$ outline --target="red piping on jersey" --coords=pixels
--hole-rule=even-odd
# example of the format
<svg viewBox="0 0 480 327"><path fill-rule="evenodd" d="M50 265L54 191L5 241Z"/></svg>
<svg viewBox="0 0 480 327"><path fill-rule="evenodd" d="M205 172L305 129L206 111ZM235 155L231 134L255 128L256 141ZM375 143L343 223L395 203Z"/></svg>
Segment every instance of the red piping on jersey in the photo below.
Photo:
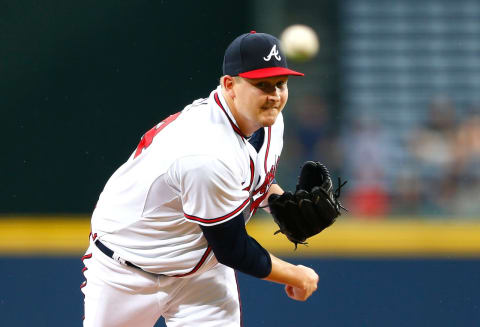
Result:
<svg viewBox="0 0 480 327"><path fill-rule="evenodd" d="M246 191L250 191L250 189L253 183L254 175L254 169L255 169L253 160L250 157L250 171L251 175L250 177L250 181L249 185L245 188L242 190Z"/></svg>
<svg viewBox="0 0 480 327"><path fill-rule="evenodd" d="M214 98L217 104L222 110L224 112L230 123L235 132L240 135L244 140L246 137L240 130L238 126L234 124L234 123L229 116L226 111L221 102L217 93L215 91Z"/></svg>
<svg viewBox="0 0 480 327"><path fill-rule="evenodd" d="M192 274L196 272L201 266L204 263L211 251L211 247L209 246L206 250L202 256L202 257L195 267L189 272L187 273L174 275L171 277L184 277Z"/></svg>
<svg viewBox="0 0 480 327"><path fill-rule="evenodd" d="M209 219L202 218L191 215L184 213L184 216L188 219L200 222L209 224L212 223L221 222L219 221L225 220L231 217L236 214L244 208L244 206L248 204L250 199L248 197L239 207L232 212L226 215L217 218Z"/></svg>
<svg viewBox="0 0 480 327"><path fill-rule="evenodd" d="M270 144L271 138L271 127L268 127L268 138L266 152L265 157L265 161L264 163L265 173L269 172L267 170L267 162L269 151Z"/></svg>
<svg viewBox="0 0 480 327"><path fill-rule="evenodd" d="M90 232L89 237L89 238L92 237L93 241L95 241L97 237L97 233L94 233L92 236L92 232Z"/></svg>
<svg viewBox="0 0 480 327"><path fill-rule="evenodd" d="M92 256L91 252L90 254L87 254L83 256L81 260L82 260L82 262L86 259L90 259Z"/></svg>
<svg viewBox="0 0 480 327"><path fill-rule="evenodd" d="M267 172L267 163L269 151L271 140L271 127L268 127L268 134L267 145L264 164L265 174L265 179L262 185L256 189L253 193L254 196L260 192L262 195L254 201L252 203L250 207L250 212L251 210L253 216L255 214L258 207L266 197L268 195L267 188L270 186L274 179L278 163L278 158L271 169Z"/></svg>
<svg viewBox="0 0 480 327"><path fill-rule="evenodd" d="M85 279L85 281L81 283L80 288L80 289L86 286L87 284L87 280L85 276L85 271L89 269L86 266L82 269L82 274L84 275ZM84 264L85 265L84 260L89 259L92 257L92 253L91 253L84 255L81 260Z"/></svg>
<svg viewBox="0 0 480 327"><path fill-rule="evenodd" d="M82 274L84 275L85 279L85 281L81 283L80 288L80 289L84 288L87 284L87 279L85 275L85 271L86 271L89 269L85 266L82 270ZM92 257L92 253L90 253L85 255L84 255L81 260L85 265L84 260L89 259ZM83 315L82 318L82 320L85 320L85 315ZM91 235L91 231L89 236L90 237ZM85 299L85 295L84 293L84 297ZM96 237L96 234L95 235Z"/></svg>
<svg viewBox="0 0 480 327"><path fill-rule="evenodd" d="M273 182L277 168L279 158L277 158L275 162L275 163L267 174L266 173L265 179L263 183L253 194L257 194L259 191L262 195L253 202L250 207L251 212L255 213L256 210L262 201L264 200L268 193L267 189Z"/></svg>
<svg viewBox="0 0 480 327"><path fill-rule="evenodd" d="M252 213L252 217L255 214L258 207L262 202L265 198L267 196L268 192L266 192L254 201L252 203L250 209Z"/></svg>

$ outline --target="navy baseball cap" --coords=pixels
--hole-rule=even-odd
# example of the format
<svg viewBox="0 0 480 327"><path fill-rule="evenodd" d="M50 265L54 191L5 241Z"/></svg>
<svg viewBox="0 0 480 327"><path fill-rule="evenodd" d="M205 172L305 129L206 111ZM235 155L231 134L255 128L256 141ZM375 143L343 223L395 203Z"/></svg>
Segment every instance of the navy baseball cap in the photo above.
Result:
<svg viewBox="0 0 480 327"><path fill-rule="evenodd" d="M265 33L258 33L252 31L249 33L243 34L234 39L225 52L223 64L223 75L239 76L252 79L264 78L276 76L291 75L302 76L305 74L288 69L286 58L280 47L280 41L273 36Z"/></svg>

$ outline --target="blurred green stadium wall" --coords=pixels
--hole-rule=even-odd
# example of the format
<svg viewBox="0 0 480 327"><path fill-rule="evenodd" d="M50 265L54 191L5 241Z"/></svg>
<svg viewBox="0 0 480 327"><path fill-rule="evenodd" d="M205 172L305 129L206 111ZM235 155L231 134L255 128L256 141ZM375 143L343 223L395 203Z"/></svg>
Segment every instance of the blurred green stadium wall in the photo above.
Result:
<svg viewBox="0 0 480 327"><path fill-rule="evenodd" d="M248 21L250 10L248 1L236 6L233 12L229 2L221 1L93 1L71 2L21 0L0 2L0 108L2 116L2 156L0 174L0 213L91 213L100 192L110 175L133 151L144 132L168 115L179 111L194 99L207 96L217 84L221 71L224 49L235 36L254 28Z"/></svg>

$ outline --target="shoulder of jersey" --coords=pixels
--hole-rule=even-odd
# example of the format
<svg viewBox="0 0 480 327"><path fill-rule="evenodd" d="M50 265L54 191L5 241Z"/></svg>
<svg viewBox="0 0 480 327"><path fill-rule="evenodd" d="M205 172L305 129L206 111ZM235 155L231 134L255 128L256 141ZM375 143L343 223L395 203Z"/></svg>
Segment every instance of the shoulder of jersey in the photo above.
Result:
<svg viewBox="0 0 480 327"><path fill-rule="evenodd" d="M235 148L235 142L239 143L230 124L226 123L221 111L215 112L215 104L210 105L207 99L199 99L194 102L183 110L178 120L178 127L177 132L179 135L178 140L178 144L200 154L207 154L214 153L217 157L226 154Z"/></svg>

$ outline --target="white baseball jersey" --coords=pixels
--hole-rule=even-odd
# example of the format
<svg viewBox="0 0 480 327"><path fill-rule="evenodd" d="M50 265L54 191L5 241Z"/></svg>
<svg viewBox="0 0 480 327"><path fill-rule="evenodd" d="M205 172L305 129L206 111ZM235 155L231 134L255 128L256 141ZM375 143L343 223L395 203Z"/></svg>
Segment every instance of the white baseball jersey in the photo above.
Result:
<svg viewBox="0 0 480 327"><path fill-rule="evenodd" d="M246 223L265 198L274 178L283 145L283 116L279 115L274 125L265 129L264 142L258 153L240 131L219 87L210 94L209 98L196 100L182 111L167 118L144 135L135 152L110 178L101 194L92 218L92 231L107 246L123 259L131 262L148 272L179 277L191 276L212 268L217 262L198 224L205 225L221 224L243 212Z"/></svg>

